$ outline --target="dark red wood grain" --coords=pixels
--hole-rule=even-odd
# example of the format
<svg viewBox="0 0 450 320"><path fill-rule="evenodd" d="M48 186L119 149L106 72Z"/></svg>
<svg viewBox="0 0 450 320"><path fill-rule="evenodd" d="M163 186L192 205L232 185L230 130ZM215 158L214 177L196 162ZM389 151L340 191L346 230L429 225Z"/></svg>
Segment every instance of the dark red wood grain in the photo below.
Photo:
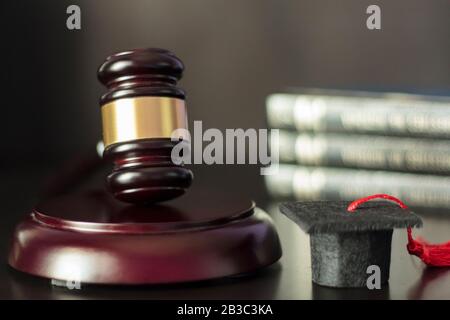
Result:
<svg viewBox="0 0 450 320"><path fill-rule="evenodd" d="M107 92L100 98L100 106L116 99L140 96L155 96L172 97L185 99L185 94L184 90L177 86L177 81L181 79L184 70L184 66L181 60L168 50L156 48L142 48L117 53L108 57L98 70L98 78L101 83L107 87Z"/></svg>
<svg viewBox="0 0 450 320"><path fill-rule="evenodd" d="M172 149L176 142L172 142L169 138L155 138L153 139L142 139L114 144L105 148L104 157L114 163L114 170L107 178L107 185L114 196L119 200L131 203L147 204L169 200L184 194L191 184L193 179L193 174L189 169L173 164L170 157ZM173 97L184 100L185 94L183 90L177 86L177 81L181 79L184 68L182 61L169 51L162 49L151 48L147 49L138 49L122 52L109 56L99 68L98 73L99 80L107 87L107 92L100 98L100 105L119 99L146 96Z"/></svg>
<svg viewBox="0 0 450 320"><path fill-rule="evenodd" d="M253 202L241 196L215 192L211 190L194 190L188 194L165 205L139 206L126 204L116 200L108 194L101 191L58 197L40 204L16 228L8 261L13 268L31 274L48 278L102 284L150 284L184 282L224 277L253 271L276 262L282 256L279 239L271 220L267 214L254 206ZM71 278L75 274L77 279Z"/></svg>
<svg viewBox="0 0 450 320"><path fill-rule="evenodd" d="M172 199L182 195L191 185L193 178L192 171L179 165L175 165L171 160L171 153L173 146L177 143L167 139L146 139L114 144L106 148L104 152L104 158L114 163L113 171L107 177L107 184L109 189L116 198L125 202L144 204L159 202Z"/></svg>

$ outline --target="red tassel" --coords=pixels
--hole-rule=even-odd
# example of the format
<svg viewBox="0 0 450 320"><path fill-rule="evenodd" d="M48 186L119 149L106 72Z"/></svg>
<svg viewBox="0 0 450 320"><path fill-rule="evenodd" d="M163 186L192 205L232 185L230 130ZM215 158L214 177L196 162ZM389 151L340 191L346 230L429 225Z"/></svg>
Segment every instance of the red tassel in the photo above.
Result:
<svg viewBox="0 0 450 320"><path fill-rule="evenodd" d="M446 267L450 266L450 241L445 243L437 244L430 244L422 238L413 239L412 234L411 228L407 228L408 236L408 243L407 248L409 253L418 257L426 264L430 266L441 267Z"/></svg>
<svg viewBox="0 0 450 320"><path fill-rule="evenodd" d="M429 266L440 267L450 267L450 241L442 244L431 244L421 238L414 239L412 236L412 230L409 226L407 229L408 242L407 247L409 254L419 257L423 262ZM356 200L349 205L347 209L349 211L354 211L360 204L376 198L380 198L390 200L398 204L401 208L406 209L407 207L402 201L392 196L385 194L377 194Z"/></svg>

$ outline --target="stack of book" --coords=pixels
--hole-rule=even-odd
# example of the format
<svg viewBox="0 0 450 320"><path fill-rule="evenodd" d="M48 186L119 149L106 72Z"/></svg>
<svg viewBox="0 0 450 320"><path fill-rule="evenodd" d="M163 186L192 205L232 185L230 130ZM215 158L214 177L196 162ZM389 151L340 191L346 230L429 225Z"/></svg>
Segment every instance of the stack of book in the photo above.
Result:
<svg viewBox="0 0 450 320"><path fill-rule="evenodd" d="M295 94L273 94L267 98L267 117L269 128L280 129L278 142L280 165L278 174L265 176L268 191L275 197L294 197L300 199L329 199L352 200L372 194L387 193L398 197L410 205L424 207L450 207L450 98L423 96L407 94L350 92L323 90L305 90Z"/></svg>

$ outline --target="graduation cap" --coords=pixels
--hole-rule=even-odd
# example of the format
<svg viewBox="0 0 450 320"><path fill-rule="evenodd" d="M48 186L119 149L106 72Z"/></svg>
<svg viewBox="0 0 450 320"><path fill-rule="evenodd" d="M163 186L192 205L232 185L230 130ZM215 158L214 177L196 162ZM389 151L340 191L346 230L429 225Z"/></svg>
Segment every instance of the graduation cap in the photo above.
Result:
<svg viewBox="0 0 450 320"><path fill-rule="evenodd" d="M408 236L412 235L409 228L422 226L422 220L399 200L389 195L375 195L355 201L350 204L345 201L317 201L284 203L280 205L280 211L297 224L310 236L312 279L316 284L332 287L365 287L369 276L368 267L374 265L380 267L381 284L387 283L389 276L392 234L394 228L408 228ZM376 198L381 198L393 201L397 204L381 201L365 202Z"/></svg>

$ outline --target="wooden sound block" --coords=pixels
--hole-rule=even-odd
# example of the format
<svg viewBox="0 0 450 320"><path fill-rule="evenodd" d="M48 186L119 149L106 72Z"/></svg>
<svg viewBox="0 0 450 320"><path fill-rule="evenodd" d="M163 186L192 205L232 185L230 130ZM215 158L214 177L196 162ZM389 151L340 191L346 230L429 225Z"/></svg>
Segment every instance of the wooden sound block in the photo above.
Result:
<svg viewBox="0 0 450 320"><path fill-rule="evenodd" d="M251 272L274 263L282 256L278 236L269 216L249 199L225 193L194 189L184 196L165 204L153 205L148 207L122 203L103 191L58 197L39 204L16 228L9 256L9 264L15 269L34 275L59 280L101 284L154 284L184 282L211 279Z"/></svg>

